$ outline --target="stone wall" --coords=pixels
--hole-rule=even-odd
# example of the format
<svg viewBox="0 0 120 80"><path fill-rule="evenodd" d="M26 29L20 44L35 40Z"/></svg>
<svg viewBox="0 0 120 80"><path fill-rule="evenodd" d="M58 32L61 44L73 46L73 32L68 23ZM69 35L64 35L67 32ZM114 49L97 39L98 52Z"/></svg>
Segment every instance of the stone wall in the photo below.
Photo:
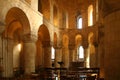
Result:
<svg viewBox="0 0 120 80"><path fill-rule="evenodd" d="M120 45L119 46L120 42L120 23L119 25L120 21L120 10L118 11L116 11L110 14L104 18L105 26L105 59L104 57L105 61L104 60L105 64L104 62L105 66L105 80L114 80L112 79L117 80L119 80L120 78L119 72L120 70L119 65L120 67L119 61L120 63L120 56L119 58L120 54L120 49L119 51Z"/></svg>

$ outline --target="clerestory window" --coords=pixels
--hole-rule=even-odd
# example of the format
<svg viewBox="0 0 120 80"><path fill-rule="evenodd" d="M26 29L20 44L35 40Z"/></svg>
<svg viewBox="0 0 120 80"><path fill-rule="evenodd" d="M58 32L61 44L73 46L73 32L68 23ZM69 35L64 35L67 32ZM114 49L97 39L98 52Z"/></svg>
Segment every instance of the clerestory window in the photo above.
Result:
<svg viewBox="0 0 120 80"><path fill-rule="evenodd" d="M85 60L84 59L84 50L82 46L78 47L78 59L81 61Z"/></svg>
<svg viewBox="0 0 120 80"><path fill-rule="evenodd" d="M82 17L80 16L78 16L77 23L77 29L82 29Z"/></svg>
<svg viewBox="0 0 120 80"><path fill-rule="evenodd" d="M54 62L55 56L55 50L52 46L51 51L51 58Z"/></svg>
<svg viewBox="0 0 120 80"><path fill-rule="evenodd" d="M88 26L92 26L93 24L93 5L90 5L88 8Z"/></svg>

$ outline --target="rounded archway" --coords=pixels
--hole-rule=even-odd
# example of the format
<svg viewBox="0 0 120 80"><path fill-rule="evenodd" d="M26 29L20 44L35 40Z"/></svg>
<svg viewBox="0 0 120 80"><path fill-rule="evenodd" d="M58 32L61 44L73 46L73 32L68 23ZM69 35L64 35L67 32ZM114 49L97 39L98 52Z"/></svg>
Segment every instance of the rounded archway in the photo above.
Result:
<svg viewBox="0 0 120 80"><path fill-rule="evenodd" d="M75 43L77 47L81 45L82 43L82 36L78 34L79 35L76 35L75 39Z"/></svg>
<svg viewBox="0 0 120 80"><path fill-rule="evenodd" d="M81 61L79 62L84 61L84 50L82 44L82 35L78 34L77 34L75 38L75 44L76 48L75 46L76 51L75 55L74 53L75 61Z"/></svg>
<svg viewBox="0 0 120 80"><path fill-rule="evenodd" d="M21 23L22 27L22 34L26 35L24 34L30 34L30 26L29 21L25 13L20 9L16 7L12 7L14 8L11 8L8 12L6 16L6 20L5 21L7 25L6 27L7 27L11 24L16 21L19 21Z"/></svg>
<svg viewBox="0 0 120 80"><path fill-rule="evenodd" d="M38 61L36 64L42 67L51 67L52 66L51 55L51 51L50 38L50 34L48 29L46 25L42 24L44 25L41 25L38 31L38 39L37 43L40 43L38 44L37 45L37 55L40 55L38 56L37 57L36 59L39 59L40 63Z"/></svg>
<svg viewBox="0 0 120 80"><path fill-rule="evenodd" d="M88 35L88 44L89 42L88 50L88 54L87 58L90 59L88 61L89 63L89 67L96 67L97 63L96 65L97 58L94 44L94 40L95 36L93 32L90 32Z"/></svg>
<svg viewBox="0 0 120 80"><path fill-rule="evenodd" d="M14 68L16 70L19 70L21 66L22 68L24 65L24 61L23 56L24 58L23 51L23 44L22 44L24 39L24 35L26 35L30 34L30 26L29 21L25 13L20 9L16 7L14 7L12 8L7 12L5 20L6 24L6 26L4 27L6 27L2 35L3 41L3 55L4 53L3 59L4 57L3 63L4 61L3 66L4 70L3 75L5 77L12 77L13 75ZM5 65L7 64L9 63L9 65Z"/></svg>

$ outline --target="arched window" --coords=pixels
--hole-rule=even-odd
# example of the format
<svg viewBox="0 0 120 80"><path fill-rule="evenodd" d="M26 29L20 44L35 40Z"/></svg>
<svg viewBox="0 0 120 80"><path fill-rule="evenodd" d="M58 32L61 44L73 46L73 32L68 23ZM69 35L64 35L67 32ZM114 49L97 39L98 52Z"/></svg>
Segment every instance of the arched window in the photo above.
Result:
<svg viewBox="0 0 120 80"><path fill-rule="evenodd" d="M55 56L55 50L52 46L51 51L51 58L54 62Z"/></svg>
<svg viewBox="0 0 120 80"><path fill-rule="evenodd" d="M80 15L77 20L77 29L82 29L82 17Z"/></svg>
<svg viewBox="0 0 120 80"><path fill-rule="evenodd" d="M78 48L78 57L80 61L82 60L83 62L84 58L84 50L82 46L81 46L79 47Z"/></svg>
<svg viewBox="0 0 120 80"><path fill-rule="evenodd" d="M93 24L93 5L90 5L88 8L88 26L92 26Z"/></svg>

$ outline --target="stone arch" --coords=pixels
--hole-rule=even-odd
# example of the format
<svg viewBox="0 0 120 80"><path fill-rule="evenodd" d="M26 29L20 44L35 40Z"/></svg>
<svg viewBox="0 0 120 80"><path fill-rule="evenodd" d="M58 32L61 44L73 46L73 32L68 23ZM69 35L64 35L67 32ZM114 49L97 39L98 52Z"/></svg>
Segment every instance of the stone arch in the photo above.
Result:
<svg viewBox="0 0 120 80"><path fill-rule="evenodd" d="M24 57L23 52L23 44L22 44L24 36L29 34L30 36L30 24L28 18L24 12L25 11L23 11L20 9L16 7L12 7L11 10L10 8L6 14L5 18L5 22L6 24L5 29L2 36L3 40L3 44L5 45L2 47L6 49L4 46L6 46L7 48L7 50L5 51L4 49L3 52L5 56L3 56L4 60L5 60L3 65L4 71L3 76L10 77L14 76L13 75L13 69L17 67L17 70L24 66L24 62L23 57ZM9 63L8 62L12 65L5 65ZM8 54L9 54L9 56L5 55ZM16 54L18 55L16 58ZM10 69L8 72L8 68ZM13 61L18 61L16 62ZM5 43L6 41L6 45ZM7 58L5 57L7 56ZM21 57L22 55L22 59ZM11 64L12 63L14 64ZM20 64L17 64L18 63Z"/></svg>
<svg viewBox="0 0 120 80"><path fill-rule="evenodd" d="M4 37L6 38L15 39L19 39L21 37L23 37L19 35L23 35L23 30L22 32L23 28L22 30L22 24L19 22L21 21L15 20L11 22L7 27L4 33Z"/></svg>
<svg viewBox="0 0 120 80"><path fill-rule="evenodd" d="M7 27L14 22L18 21L19 23L17 24L21 23L20 24L22 28L22 32L24 35L29 34L30 34L30 24L28 19L25 13L20 9L16 7L14 7L10 9L7 14L6 17L5 21L7 26L5 27ZM16 29L17 29L17 28L16 27Z"/></svg>
<svg viewBox="0 0 120 80"><path fill-rule="evenodd" d="M62 59L63 63L62 67L67 67L65 68L69 67L69 59L70 59L68 47L69 45L69 38L67 34L63 34L62 41L62 47L63 45L62 50Z"/></svg>
<svg viewBox="0 0 120 80"><path fill-rule="evenodd" d="M14 44L16 45L13 45L14 47L21 44L21 47L22 49L22 44L23 46L22 42L24 38L24 36L30 34L30 24L28 19L25 13L20 9L16 7L11 8L8 12L7 12L5 21L7 26L6 27L6 28L3 34L3 37L13 39L14 40ZM24 61L23 58L20 58L19 57L20 60L20 61L21 66L24 66L24 62L23 64ZM20 56L18 57L23 56L25 55L23 53L22 50L21 48L21 52L18 53L19 55ZM18 48L13 48L13 62L14 60L15 55L14 57L14 51L18 50L16 49Z"/></svg>
<svg viewBox="0 0 120 80"><path fill-rule="evenodd" d="M77 34L75 37L75 49L76 51L74 55L76 59L74 60L80 61L84 61L84 51L82 41L83 43L82 39L83 41L83 36L81 34Z"/></svg>
<svg viewBox="0 0 120 80"><path fill-rule="evenodd" d="M38 34L39 40L40 38L42 42L47 41L51 42L50 41L50 34L48 29L46 25L42 24L44 25L41 25L39 29ZM49 44L50 46L50 43Z"/></svg>
<svg viewBox="0 0 120 80"><path fill-rule="evenodd" d="M75 38L75 43L77 47L81 45L82 43L82 35L78 34L77 34Z"/></svg>
<svg viewBox="0 0 120 80"><path fill-rule="evenodd" d="M50 34L48 29L46 25L42 24L39 29L38 32L38 39L37 43L40 43L38 44L37 45L37 55L40 55L36 58L41 61L39 62L41 63L36 63L40 66L45 67L51 67L52 66L51 55L51 51L50 38ZM39 51L39 49L40 49L40 50Z"/></svg>

